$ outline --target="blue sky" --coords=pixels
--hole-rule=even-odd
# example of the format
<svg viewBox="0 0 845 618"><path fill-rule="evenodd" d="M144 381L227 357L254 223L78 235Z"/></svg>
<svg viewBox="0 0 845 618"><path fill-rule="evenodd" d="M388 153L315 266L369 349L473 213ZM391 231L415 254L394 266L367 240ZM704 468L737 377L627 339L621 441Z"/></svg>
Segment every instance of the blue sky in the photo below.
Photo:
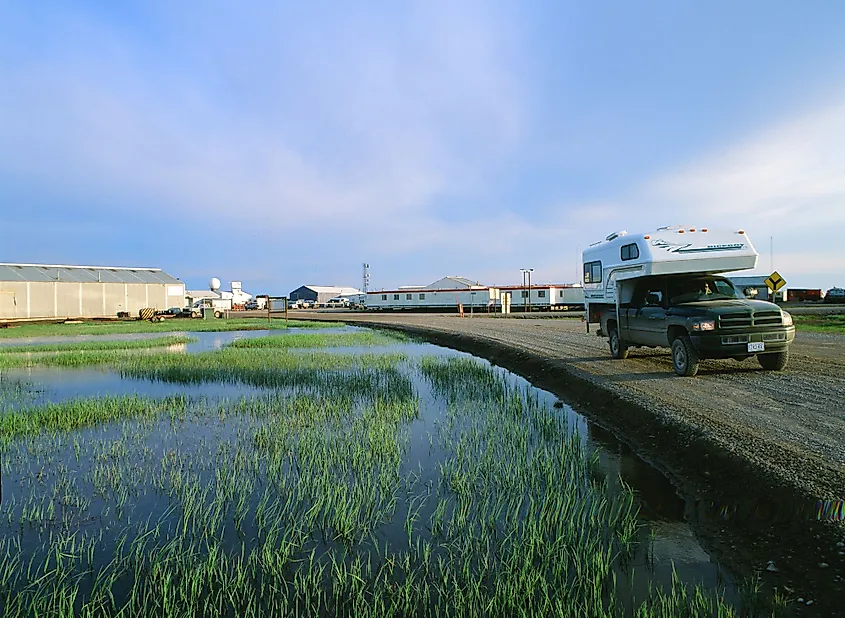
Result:
<svg viewBox="0 0 845 618"><path fill-rule="evenodd" d="M770 270L769 239L774 239L774 265L796 288L845 284L845 2L461 2L368 2L356 7L329 2L16 2L0 0L0 261L157 266L199 288L212 276L241 280L251 293L285 293L304 283L360 286L361 262L370 262L372 288L427 283L449 273L493 284L521 282L520 267L533 267L538 282L577 281L580 249L616 230L641 231L674 224L746 229L761 254L759 273Z"/></svg>

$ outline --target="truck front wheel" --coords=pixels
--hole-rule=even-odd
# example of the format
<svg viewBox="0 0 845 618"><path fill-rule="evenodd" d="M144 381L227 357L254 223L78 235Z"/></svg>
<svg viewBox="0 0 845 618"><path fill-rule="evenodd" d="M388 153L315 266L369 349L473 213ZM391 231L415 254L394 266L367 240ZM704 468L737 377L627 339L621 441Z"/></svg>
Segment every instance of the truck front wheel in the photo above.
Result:
<svg viewBox="0 0 845 618"><path fill-rule="evenodd" d="M779 352L763 354L758 354L757 359L762 368L766 370L780 371L784 369L788 362L788 349Z"/></svg>
<svg viewBox="0 0 845 618"><path fill-rule="evenodd" d="M612 358L617 359L624 359L628 357L628 348L624 341L621 338L616 327L612 326L609 332L609 345Z"/></svg>
<svg viewBox="0 0 845 618"><path fill-rule="evenodd" d="M688 335L684 333L673 340L671 348L672 352L673 367L677 376L691 377L696 375L699 367L699 356L698 352L693 345Z"/></svg>

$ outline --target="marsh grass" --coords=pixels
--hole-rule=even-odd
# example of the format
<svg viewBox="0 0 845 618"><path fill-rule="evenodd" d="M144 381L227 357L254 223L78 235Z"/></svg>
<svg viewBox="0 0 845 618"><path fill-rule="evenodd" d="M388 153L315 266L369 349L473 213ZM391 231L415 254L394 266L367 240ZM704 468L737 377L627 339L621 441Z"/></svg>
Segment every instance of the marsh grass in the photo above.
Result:
<svg viewBox="0 0 845 618"><path fill-rule="evenodd" d="M194 355L154 355L124 360L123 375L180 383L229 382L264 386L265 393L231 400L196 399L99 398L38 407L0 418L3 475L19 489L0 507L0 608L6 616L470 616L708 617L737 615L717 594L673 580L631 601L625 581L641 535L636 499L628 487L615 488L596 471L597 460L561 414L544 406L533 391L515 386L504 373L472 359L427 357L413 362L403 355L295 353L273 348L234 348ZM426 390L443 409L432 420L424 417L419 390ZM412 448L413 437L428 430L428 455Z"/></svg>
<svg viewBox="0 0 845 618"><path fill-rule="evenodd" d="M181 335L172 335L168 336L146 339L122 340L55 342L37 344L15 345L6 345L0 346L0 355L10 354L56 352L77 352L143 349L161 347L191 343L197 341L197 338Z"/></svg>
<svg viewBox="0 0 845 618"><path fill-rule="evenodd" d="M383 346L406 342L408 338L398 333L379 332L364 330L359 332L331 334L297 333L237 340L228 345L234 348L262 349L273 348L311 348L334 347L360 347Z"/></svg>
<svg viewBox="0 0 845 618"><path fill-rule="evenodd" d="M219 332L239 330L274 330L290 328L327 328L344 326L339 322L315 322L300 320L289 320L287 327L284 319L274 318L269 321L265 318L243 318L239 319L216 319L212 320L192 319L171 319L155 323L140 320L104 322L97 321L69 324L60 323L54 324L22 324L7 328L0 328L0 338L20 338L50 336L102 335L141 333L202 332Z"/></svg>
<svg viewBox="0 0 845 618"><path fill-rule="evenodd" d="M845 314L792 314L796 325L800 330L820 332L845 333Z"/></svg>
<svg viewBox="0 0 845 618"><path fill-rule="evenodd" d="M111 422L126 418L156 417L166 411L173 413L183 412L185 408L185 400L181 397L170 397L162 399L155 399L133 396L77 399L58 403L50 403L21 410L5 410L0 413L0 440L6 441L23 436L30 436L45 432L66 432L88 426Z"/></svg>

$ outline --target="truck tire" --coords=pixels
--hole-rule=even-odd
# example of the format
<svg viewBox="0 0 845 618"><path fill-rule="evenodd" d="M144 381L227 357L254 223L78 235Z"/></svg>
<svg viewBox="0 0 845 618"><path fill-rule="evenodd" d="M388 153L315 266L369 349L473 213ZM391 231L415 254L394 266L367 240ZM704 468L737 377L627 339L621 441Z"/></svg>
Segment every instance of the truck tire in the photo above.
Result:
<svg viewBox="0 0 845 618"><path fill-rule="evenodd" d="M672 354L673 367L677 376L690 377L697 375L699 365L699 356L698 352L692 343L688 335L685 332L674 339L671 346Z"/></svg>
<svg viewBox="0 0 845 618"><path fill-rule="evenodd" d="M215 311L214 313L214 317L219 319L220 318L222 317L222 313L219 311Z"/></svg>
<svg viewBox="0 0 845 618"><path fill-rule="evenodd" d="M609 344L611 357L615 359L626 359L629 353L627 345L620 336L616 327L611 327L609 331Z"/></svg>
<svg viewBox="0 0 845 618"><path fill-rule="evenodd" d="M789 356L788 349L779 352L756 355L759 363L764 370L779 371L783 370L787 365Z"/></svg>

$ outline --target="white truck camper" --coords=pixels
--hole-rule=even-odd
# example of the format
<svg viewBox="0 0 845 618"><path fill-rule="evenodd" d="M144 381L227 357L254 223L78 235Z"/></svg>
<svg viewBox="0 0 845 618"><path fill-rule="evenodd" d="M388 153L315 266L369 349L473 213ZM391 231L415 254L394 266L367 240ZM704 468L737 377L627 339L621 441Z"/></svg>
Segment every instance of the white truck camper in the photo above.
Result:
<svg viewBox="0 0 845 618"><path fill-rule="evenodd" d="M742 360L755 355L765 369L782 369L786 365L789 344L794 337L791 317L774 304L746 299L721 273L750 269L756 266L758 255L745 231L674 226L640 234L614 233L583 251L583 282L588 333L591 323L600 325L598 334L609 338L611 355L615 358L626 358L629 346L672 347L674 370L680 375L696 375L699 358L727 358Z"/></svg>

